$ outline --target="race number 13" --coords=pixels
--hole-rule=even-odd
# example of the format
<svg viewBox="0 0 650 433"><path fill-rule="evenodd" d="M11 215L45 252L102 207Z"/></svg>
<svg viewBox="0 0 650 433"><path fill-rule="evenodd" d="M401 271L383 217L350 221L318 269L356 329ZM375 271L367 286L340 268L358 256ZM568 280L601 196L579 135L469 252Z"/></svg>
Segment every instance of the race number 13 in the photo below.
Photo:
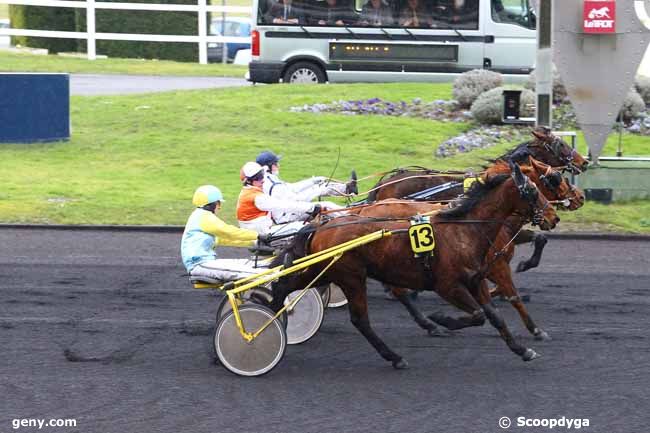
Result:
<svg viewBox="0 0 650 433"><path fill-rule="evenodd" d="M435 246L434 234L432 224L418 224L410 227L408 232L412 250L415 253L425 253L433 250Z"/></svg>

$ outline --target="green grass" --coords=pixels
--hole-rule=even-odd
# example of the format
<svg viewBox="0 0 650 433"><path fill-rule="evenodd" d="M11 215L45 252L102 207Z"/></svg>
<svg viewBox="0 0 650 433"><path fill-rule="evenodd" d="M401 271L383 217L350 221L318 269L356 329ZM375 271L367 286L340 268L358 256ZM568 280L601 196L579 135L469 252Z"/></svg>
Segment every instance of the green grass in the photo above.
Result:
<svg viewBox="0 0 650 433"><path fill-rule="evenodd" d="M73 97L71 101L72 140L64 143L20 145L0 145L0 172L4 173L0 201L0 222L104 224L183 224L191 210L191 194L199 184L212 183L222 188L227 199L221 216L234 223L234 209L239 188L239 168L264 148L283 154L282 175L286 180L296 180L313 175L330 175L336 165L339 146L340 157L334 178L345 179L354 167L361 177L398 166L417 164L441 169L479 167L482 159L502 153L510 146L506 144L448 159L434 159L435 147L446 139L470 128L471 124L439 122L400 117L370 117L287 112L290 107L336 100L376 97L396 101L422 97L425 101L450 97L450 84L356 84L350 85L294 86L263 86L130 96L96 97ZM563 220L577 222L586 227L593 223L610 223L612 229L650 233L649 204L644 202L603 207L590 204L575 214L563 214ZM630 146L647 147L648 139L635 139ZM361 189L368 189L375 182L375 178L362 182Z"/></svg>
<svg viewBox="0 0 650 433"><path fill-rule="evenodd" d="M619 231L650 234L650 201L630 201L605 205L591 202L587 202L584 207L574 212L563 212L559 214L561 221L557 229L564 230L587 231Z"/></svg>
<svg viewBox="0 0 650 433"><path fill-rule="evenodd" d="M82 58L72 58L53 55L36 55L24 53L14 53L0 50L0 72L14 72L19 71L44 72L90 73L113 74L155 75L198 76L243 77L247 70L247 66L215 64L201 65L197 63L187 63L167 61L132 59L119 59L115 58L92 61Z"/></svg>

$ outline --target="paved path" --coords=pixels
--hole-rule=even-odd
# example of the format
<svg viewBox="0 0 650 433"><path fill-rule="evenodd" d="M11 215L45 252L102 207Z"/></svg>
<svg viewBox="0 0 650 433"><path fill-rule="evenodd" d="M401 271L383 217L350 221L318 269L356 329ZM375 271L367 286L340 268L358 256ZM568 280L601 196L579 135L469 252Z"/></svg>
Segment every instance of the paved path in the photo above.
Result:
<svg viewBox="0 0 650 433"><path fill-rule="evenodd" d="M239 378L212 362L209 348L217 294L190 289L178 259L180 234L85 232L1 229L0 240L0 431L38 432L34 429L12 430L12 418L76 418L77 428L43 429L39 432L113 432L327 433L331 432L472 433L567 431L563 428L498 428L499 417L589 419L590 425L578 431L629 433L646 432L650 423L649 326L650 255L648 242L550 240L540 268L515 276L522 293L530 295L529 312L552 335L553 341L535 342L525 331L510 305L497 303L518 339L544 356L526 364L512 354L490 326L455 332L448 338L429 338L413 323L401 305L383 299L380 287L374 282L369 289L370 317L377 333L410 362L410 370L396 371L381 359L350 323L346 308L329 310L319 333L303 345L289 347L279 366L263 378ZM424 311L440 310L458 314L429 292L417 301ZM241 255L241 250L225 249L225 256ZM528 255L531 249L519 248L519 256Z"/></svg>
<svg viewBox="0 0 650 433"><path fill-rule="evenodd" d="M87 96L98 95L107 95L128 94L182 90L245 86L252 85L243 78L203 77L153 76L122 75L71 74L71 94Z"/></svg>

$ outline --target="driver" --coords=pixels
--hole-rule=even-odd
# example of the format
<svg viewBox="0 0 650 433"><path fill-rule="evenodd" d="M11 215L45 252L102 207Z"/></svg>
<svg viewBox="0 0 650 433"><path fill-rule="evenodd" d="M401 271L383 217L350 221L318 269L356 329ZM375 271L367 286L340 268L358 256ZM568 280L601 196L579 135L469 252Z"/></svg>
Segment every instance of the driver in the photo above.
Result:
<svg viewBox="0 0 650 433"><path fill-rule="evenodd" d="M239 228L226 223L216 216L219 211L224 200L221 191L213 185L202 185L195 191L192 202L196 207L188 219L181 241L181 254L183 263L190 276L199 277L206 277L212 280L233 281L262 271L255 268L252 261L247 259L218 259L216 249L217 245L244 247L254 246L257 239L261 243L268 243L268 235L259 235L255 231Z"/></svg>
<svg viewBox="0 0 650 433"><path fill-rule="evenodd" d="M319 214L323 208L321 204L275 197L265 193L263 189L264 179L264 168L256 162L247 162L242 168L240 174L244 185L240 193L237 204L237 216L240 227L253 230L259 233L271 233L275 236L293 233L297 232L304 225L304 221ZM294 215L295 219L282 221L284 224L275 226L276 221L272 218L272 214L285 215Z"/></svg>
<svg viewBox="0 0 650 433"><path fill-rule="evenodd" d="M317 176L294 183L288 183L283 181L279 178L280 164L281 156L277 155L270 151L263 151L257 156L256 161L259 165L265 168L263 187L263 192L274 198L285 200L310 202L320 196L346 196L350 191L350 187L344 183L334 182L327 182L326 178L321 176ZM276 223L284 223L299 220L305 220L304 215L294 213L287 209L271 210L271 216ZM328 201L319 201L320 206L329 210L338 209L343 209L343 207L332 202Z"/></svg>

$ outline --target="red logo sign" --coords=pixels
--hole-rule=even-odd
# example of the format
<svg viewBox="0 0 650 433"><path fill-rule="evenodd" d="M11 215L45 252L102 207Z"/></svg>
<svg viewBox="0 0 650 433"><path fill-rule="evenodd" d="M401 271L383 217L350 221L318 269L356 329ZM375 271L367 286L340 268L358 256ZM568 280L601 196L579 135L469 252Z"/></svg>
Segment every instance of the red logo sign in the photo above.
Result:
<svg viewBox="0 0 650 433"><path fill-rule="evenodd" d="M598 34L603 33L614 33L615 31L616 2L613 0L584 0L583 23L583 29L585 33L594 33Z"/></svg>

